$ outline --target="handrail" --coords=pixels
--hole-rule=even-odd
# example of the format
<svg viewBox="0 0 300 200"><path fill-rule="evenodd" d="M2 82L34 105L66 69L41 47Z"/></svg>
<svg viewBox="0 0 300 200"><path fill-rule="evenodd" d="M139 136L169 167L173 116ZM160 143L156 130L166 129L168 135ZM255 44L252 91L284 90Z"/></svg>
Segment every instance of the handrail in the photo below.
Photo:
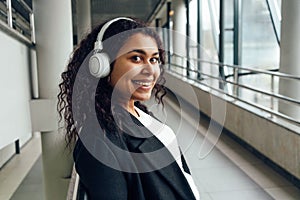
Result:
<svg viewBox="0 0 300 200"><path fill-rule="evenodd" d="M28 46L30 48L34 48L35 46L33 42L31 41L26 37L16 30L8 27L4 22L0 20L0 30L2 30L9 35L21 42Z"/></svg>
<svg viewBox="0 0 300 200"><path fill-rule="evenodd" d="M241 73L238 73L239 78L241 76L245 76L249 75L260 74L257 72L245 72ZM234 72L233 74L229 74L225 76L225 79L232 77L234 77ZM274 71L273 72L280 70L278 69L269 69L266 71L272 71L270 72Z"/></svg>
<svg viewBox="0 0 300 200"><path fill-rule="evenodd" d="M79 177L76 171L75 166L73 166L72 172L68 188L67 196L66 200L75 200L77 199L77 195L79 183Z"/></svg>
<svg viewBox="0 0 300 200"><path fill-rule="evenodd" d="M190 58L190 60L199 61L205 63L207 63L217 65L222 67L227 66L225 67L230 67L236 69L250 71L258 73L266 74L271 75L277 76L283 78L289 78L297 80L300 80L300 76L296 76L279 72L268 71L260 69L253 68L247 67L242 67L238 65L233 65L221 63L205 60L204 59ZM174 53L172 56L176 56L180 57L184 59L186 59L185 57Z"/></svg>
<svg viewBox="0 0 300 200"><path fill-rule="evenodd" d="M70 180L68 189L67 196L66 200L87 200L88 198L87 193L85 189L80 182L80 178L75 168L75 163L73 166L72 174Z"/></svg>
<svg viewBox="0 0 300 200"><path fill-rule="evenodd" d="M227 83L246 89L251 90L255 92L261 93L272 97L292 103L299 106L300 105L300 101L295 100L295 99L278 94L277 94L273 92L268 92L263 90L259 90L254 88L252 88L243 84L236 83L232 81L227 80L223 80L222 78L214 76L201 72L198 70L193 70L191 69L188 71L196 73L202 73L200 74L210 78L218 80L218 81ZM185 69L185 68L179 65L171 63L173 64L170 65L183 69Z"/></svg>
<svg viewBox="0 0 300 200"><path fill-rule="evenodd" d="M210 89L221 93L227 96L244 103L271 114L277 116L294 123L300 125L300 122L296 120L295 119L283 114L272 110L256 104L249 102L237 97L236 95L232 95L220 89L217 89L213 87L198 80L192 80L194 81L209 88ZM183 75L175 71L171 70L171 72L181 76Z"/></svg>
<svg viewBox="0 0 300 200"><path fill-rule="evenodd" d="M199 61L203 63L207 63L222 67L229 67L233 68L236 72L239 70L244 70L252 72L256 74L263 74L271 76L271 87L270 91L266 91L232 81L228 80L223 80L221 77L212 75L213 74L208 74L198 70L191 69L188 71L195 73L200 73L202 78L201 80L196 79L198 78L186 77L186 78L197 83L202 85L210 89L218 92L253 107L259 109L268 113L272 116L276 116L289 121L293 123L300 124L300 121L289 116L274 110L274 99L282 100L293 104L300 107L300 101L274 92L274 76L282 78L295 80L300 81L300 76L291 75L279 72L275 72L266 70L259 69L255 69L248 67L243 67L235 65L231 65L209 61L201 59L195 59L189 58L192 60ZM238 93L233 91L233 94L230 94L229 92L219 88L216 88L210 85L205 83L205 77L207 77L225 84L229 84L233 86L236 91L239 88L247 89L247 90L265 95L270 97L270 106L263 106L256 103L245 100L240 97L236 94ZM171 63L171 66L182 69L186 69L186 68L175 63ZM183 76L183 74L176 71L171 68L169 71L178 75ZM177 54L173 54L172 56L176 56L181 58L182 60L187 59L184 57ZM235 76L238 74L234 73L234 75Z"/></svg>

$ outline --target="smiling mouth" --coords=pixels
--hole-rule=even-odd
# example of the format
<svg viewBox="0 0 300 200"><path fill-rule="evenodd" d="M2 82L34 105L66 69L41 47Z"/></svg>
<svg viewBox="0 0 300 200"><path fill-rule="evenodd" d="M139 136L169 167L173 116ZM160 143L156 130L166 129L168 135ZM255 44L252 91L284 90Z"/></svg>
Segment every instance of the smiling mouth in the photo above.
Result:
<svg viewBox="0 0 300 200"><path fill-rule="evenodd" d="M148 81L150 80L145 81L141 80L133 80L132 82L137 85L144 87L148 87L152 86L153 81Z"/></svg>

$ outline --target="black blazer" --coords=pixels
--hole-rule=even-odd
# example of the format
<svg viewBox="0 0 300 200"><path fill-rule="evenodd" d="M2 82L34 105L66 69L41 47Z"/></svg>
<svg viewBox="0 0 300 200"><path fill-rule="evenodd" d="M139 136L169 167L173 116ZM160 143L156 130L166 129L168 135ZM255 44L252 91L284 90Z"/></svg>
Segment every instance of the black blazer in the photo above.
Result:
<svg viewBox="0 0 300 200"><path fill-rule="evenodd" d="M170 153L158 139L135 118L131 116L131 120L127 120L123 121L122 126L123 133L119 134L115 134L99 132L100 128L96 123L90 123L83 127L73 153L76 170L79 175L81 183L86 190L89 199L96 200L155 200L171 200L175 199L188 200L195 199L194 195L187 181L178 165ZM183 167L186 172L190 173L183 156L182 157ZM152 152L159 152L158 156L147 156ZM122 155L121 151L131 152L132 154ZM168 163L162 166L163 162ZM139 156L135 157L136 152ZM110 144L116 145L112 147Z"/></svg>

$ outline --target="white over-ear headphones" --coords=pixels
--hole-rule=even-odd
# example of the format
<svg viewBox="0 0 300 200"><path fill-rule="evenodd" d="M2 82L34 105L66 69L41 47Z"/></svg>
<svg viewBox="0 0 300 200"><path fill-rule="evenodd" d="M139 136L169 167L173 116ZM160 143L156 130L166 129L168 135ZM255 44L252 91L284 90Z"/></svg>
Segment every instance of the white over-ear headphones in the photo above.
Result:
<svg viewBox="0 0 300 200"><path fill-rule="evenodd" d="M109 57L106 53L102 52L103 48L102 40L105 32L110 25L115 22L122 19L131 21L135 21L134 20L129 18L123 17L120 17L113 19L105 23L101 29L97 37L97 39L94 45L94 51L95 53L90 57L89 62L89 70L91 74L97 78L102 78L106 76L110 73L110 61Z"/></svg>

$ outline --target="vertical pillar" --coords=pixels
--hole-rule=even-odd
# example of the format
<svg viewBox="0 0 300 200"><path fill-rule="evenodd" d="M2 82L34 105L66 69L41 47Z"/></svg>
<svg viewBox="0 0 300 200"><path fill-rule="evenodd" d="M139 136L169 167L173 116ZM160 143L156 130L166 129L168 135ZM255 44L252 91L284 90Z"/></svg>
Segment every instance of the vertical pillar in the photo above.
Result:
<svg viewBox="0 0 300 200"><path fill-rule="evenodd" d="M161 28L160 30L161 26L160 23L161 19L160 18L156 18L155 21L155 27L157 32L160 33L160 32Z"/></svg>
<svg viewBox="0 0 300 200"><path fill-rule="evenodd" d="M87 33L90 32L92 26L91 23L91 1L89 0L77 0L76 3L76 8L77 16L76 14L77 20L77 35L78 41L82 40Z"/></svg>
<svg viewBox="0 0 300 200"><path fill-rule="evenodd" d="M241 65L241 48L242 50L241 41L241 26L242 28L241 21L242 16L241 13L241 0L234 0L234 20L233 18L234 24L233 44L234 52L233 59L234 65Z"/></svg>
<svg viewBox="0 0 300 200"><path fill-rule="evenodd" d="M220 63L224 63L224 37L225 27L224 29L225 15L224 11L225 9L224 0L220 0L220 5L219 22L220 31L219 38L219 52L218 57L219 55L219 61Z"/></svg>
<svg viewBox="0 0 300 200"><path fill-rule="evenodd" d="M225 26L225 7L224 0L220 0L220 5L219 22L220 33L219 36L219 55L218 53L219 58L219 62L223 64L224 62L224 48ZM224 81L220 81L219 83L219 87L220 89L224 89L224 83L225 79L224 66L219 66L219 74L220 78Z"/></svg>
<svg viewBox="0 0 300 200"><path fill-rule="evenodd" d="M185 1L183 0L176 0L178 1L173 1L172 4L174 9L174 13L173 18L174 19L173 24L173 52L181 56L186 56L186 38L187 40L186 33L186 12ZM177 65L182 65L186 64L182 59L178 58L177 57L174 61ZM185 70L183 70L181 74L186 75ZM187 66L183 66L181 67L185 67Z"/></svg>
<svg viewBox="0 0 300 200"><path fill-rule="evenodd" d="M197 64L198 68L197 66L198 71L197 75L197 79L201 80L201 72L200 74L201 68L201 61L200 63L201 53L202 37L202 0L197 0L197 60L198 58Z"/></svg>
<svg viewBox="0 0 300 200"><path fill-rule="evenodd" d="M171 27L170 25L171 21L170 13L171 11L171 3L169 0L167 3L167 28L166 26L167 30L167 51L168 63L168 67L169 71L171 67L171 29L170 31Z"/></svg>
<svg viewBox="0 0 300 200"><path fill-rule="evenodd" d="M189 39L190 35L190 20L189 16L190 18L189 3L190 1L189 0L185 0L186 14L186 18L185 16L186 20L186 59L187 57L186 66L186 76L189 77L190 75L190 37Z"/></svg>
<svg viewBox="0 0 300 200"><path fill-rule="evenodd" d="M241 27L242 27L241 22L242 15L241 14L241 0L234 0L234 17L233 22L234 20L234 25L233 32L234 30L233 37L233 64L236 65L241 65L242 61L241 60L242 51L241 36L242 35L241 30L242 30ZM239 82L239 71L241 71L237 68L235 68L234 71L234 81L237 85ZM237 97L238 96L240 95L239 88L236 86L234 86L234 93Z"/></svg>
<svg viewBox="0 0 300 200"><path fill-rule="evenodd" d="M47 1L33 0L33 8L35 16L36 38L37 64L38 69L39 95L40 99L45 99L51 102L51 110L56 110L56 102L58 91L58 85L61 79L60 76L65 67L73 48L72 41L72 19L71 0L64 0L66 1L56 0ZM67 178L71 175L72 163L71 154L65 148L65 143L64 136L58 132L57 127L54 127L53 130L45 131L41 132L42 146L42 156L44 172L45 196L47 200L58 199L66 199L69 179Z"/></svg>
<svg viewBox="0 0 300 200"><path fill-rule="evenodd" d="M300 0L290 0L286 1L282 1L282 11L281 34L281 39L280 62L280 72L293 75L300 76L300 42L299 44L300 38L299 31L300 33L300 12L299 14L300 6ZM295 80L288 80L281 78L279 84L279 93L285 96L287 96L300 101L300 82ZM285 102L279 102L279 111L296 119L300 120L300 107L295 105L289 104Z"/></svg>
<svg viewBox="0 0 300 200"><path fill-rule="evenodd" d="M155 21L155 27L158 28L160 27L160 18L156 18Z"/></svg>
<svg viewBox="0 0 300 200"><path fill-rule="evenodd" d="M12 28L13 28L13 24L12 9L11 0L7 0L6 2L7 8L7 22L9 27Z"/></svg>

